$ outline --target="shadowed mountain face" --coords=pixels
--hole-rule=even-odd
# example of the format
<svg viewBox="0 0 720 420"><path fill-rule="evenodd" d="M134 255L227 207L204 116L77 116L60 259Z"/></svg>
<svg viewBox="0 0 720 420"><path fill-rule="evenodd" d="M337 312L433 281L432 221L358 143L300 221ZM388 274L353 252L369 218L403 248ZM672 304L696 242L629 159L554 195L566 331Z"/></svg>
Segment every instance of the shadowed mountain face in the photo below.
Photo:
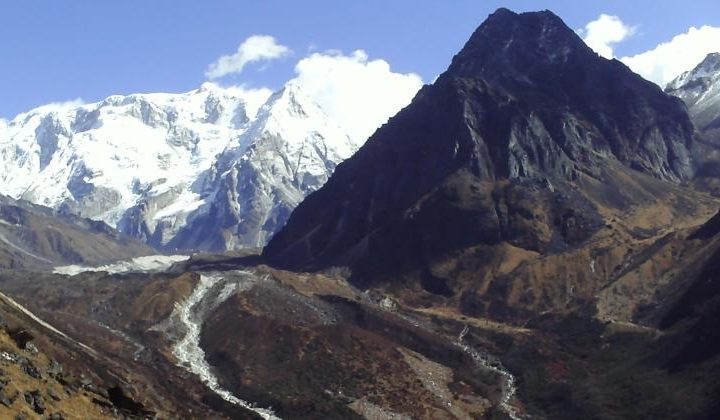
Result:
<svg viewBox="0 0 720 420"><path fill-rule="evenodd" d="M609 212L653 205L667 193L666 186L688 179L694 172L688 150L692 147L693 126L680 99L668 96L615 60L605 60L590 50L576 34L551 12L517 14L501 8L479 27L445 73L432 85L424 87L409 106L376 132L357 154L339 166L325 186L305 200L292 214L285 228L274 237L263 253L272 264L295 269L318 269L333 266L351 266L356 282L364 284L378 275L415 269L448 252L473 246L507 242L527 250L551 253L571 248L585 241L606 224Z"/></svg>

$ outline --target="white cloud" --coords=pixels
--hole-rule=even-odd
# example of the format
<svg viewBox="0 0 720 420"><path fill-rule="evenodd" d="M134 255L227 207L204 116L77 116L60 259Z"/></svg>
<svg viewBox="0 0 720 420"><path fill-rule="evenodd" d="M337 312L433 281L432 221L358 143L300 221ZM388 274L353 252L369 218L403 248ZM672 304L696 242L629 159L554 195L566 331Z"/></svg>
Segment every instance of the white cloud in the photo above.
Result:
<svg viewBox="0 0 720 420"><path fill-rule="evenodd" d="M662 43L653 49L634 56L626 57L620 59L635 72L663 87L668 83L685 71L690 70L702 61L709 52L720 52L720 27L703 26L699 28L692 27L685 33L675 36L668 42Z"/></svg>
<svg viewBox="0 0 720 420"><path fill-rule="evenodd" d="M624 23L619 17L605 14L601 14L596 20L590 22L582 29L578 30L578 32L588 46L602 56L609 59L614 57L614 53L613 46L631 36L635 33L635 28Z"/></svg>
<svg viewBox="0 0 720 420"><path fill-rule="evenodd" d="M248 38L240 45L235 53L231 55L224 55L214 62L210 64L205 74L208 79L213 80L230 74L241 73L244 67L248 64L253 62L274 60L288 55L292 51L287 47L277 43L274 37L266 35L253 35Z"/></svg>
<svg viewBox="0 0 720 420"><path fill-rule="evenodd" d="M329 51L322 53L314 53L298 62L295 68L297 75L292 82L296 83L323 108L327 114L343 127L353 140L362 143L381 125L410 102L423 83L421 77L413 73L397 73L392 71L388 62L380 59L368 60L368 55L363 50L358 50L349 55L345 55L337 51Z"/></svg>

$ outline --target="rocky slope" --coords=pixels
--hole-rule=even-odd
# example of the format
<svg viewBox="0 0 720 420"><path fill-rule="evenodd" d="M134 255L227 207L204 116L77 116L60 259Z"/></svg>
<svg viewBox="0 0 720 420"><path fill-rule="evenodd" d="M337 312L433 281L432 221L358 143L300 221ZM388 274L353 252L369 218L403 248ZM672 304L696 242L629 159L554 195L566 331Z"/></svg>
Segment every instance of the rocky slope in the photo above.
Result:
<svg viewBox="0 0 720 420"><path fill-rule="evenodd" d="M266 246L262 257L276 266L348 275L352 283L432 318L436 322L455 320L484 327L483 342L515 378L523 414L539 418L715 418L720 412L716 399L720 358L717 333L717 249L718 231L717 200L694 189L690 183L698 166L696 141L702 141L703 150L714 150L712 143L696 133L683 104L632 73L620 63L597 57L557 17L548 12L516 14L501 8L482 25L436 83L423 89L411 104L372 137L354 157L341 164L326 185L295 209L286 227Z"/></svg>
<svg viewBox="0 0 720 420"><path fill-rule="evenodd" d="M690 156L694 128L681 101L666 94L615 60L606 60L589 49L576 34L551 12L517 14L501 8L479 27L445 73L433 85L424 87L409 106L378 130L354 156L340 165L326 185L308 198L293 212L286 227L275 236L262 254L274 264L295 269L315 269L337 266L351 266L355 282L377 281L379 275L425 269L424 284L441 294L453 293L426 270L433 260L468 247L508 243L527 252L553 253L577 247L602 230L613 217L659 208L680 218L708 213L692 194L671 186L692 177L694 169ZM665 227L676 222L664 218Z"/></svg>
<svg viewBox="0 0 720 420"><path fill-rule="evenodd" d="M154 250L141 242L119 233L102 222L79 218L75 216L59 214L51 209L6 197L0 196L0 268L25 269L32 270L49 269L57 265L80 264L96 264L152 254Z"/></svg>
<svg viewBox="0 0 720 420"><path fill-rule="evenodd" d="M713 129L720 129L720 53L710 53L704 60L693 69L684 73L668 84L665 90L669 94L679 97L685 102L692 117L697 127L702 130Z"/></svg>
<svg viewBox="0 0 720 420"><path fill-rule="evenodd" d="M76 375L84 374L101 391L120 388L127 401L162 418L379 418L464 418L480 416L502 416L522 410L501 363L484 359L485 349L479 345L494 346L480 327L467 328L460 320L432 318L397 305L391 300L364 294L340 278L318 275L302 275L256 266L226 271L206 270L209 260L197 259L192 263L202 271L158 274L88 272L72 277L42 274L32 283L19 272L0 272L0 287L38 320L51 320L52 324L28 322L37 343Z"/></svg>
<svg viewBox="0 0 720 420"><path fill-rule="evenodd" d="M720 342L718 335L720 229L719 200L694 190L688 182L695 168L689 154L696 138L684 106L614 61L601 60L549 11L518 15L502 8L481 26L444 75L420 93L411 106L382 128L354 157L339 165L331 179L294 211L287 226L262 255L195 255L188 261L124 262L72 276L0 270L0 312L19 319L42 353L57 360L92 392L75 397L94 397L85 408L100 414L170 418L385 418L451 419L455 418L550 419L605 418L717 419L720 414ZM300 163L263 159L260 169L243 161L243 146L229 147L210 180L227 204L244 193L234 172L255 170L278 174L289 183L275 191L259 182L257 189L272 196L300 183L311 187L329 166L307 167L302 158L310 154L312 162L329 152L274 141L276 108L268 105L257 145L246 150L265 157L286 146ZM257 240L258 232L240 235L238 214L273 222L273 213L237 209L224 225L199 223L215 235ZM34 407L52 394L21 383L29 398L14 401L11 409ZM29 360L45 375L52 367L17 344L8 350ZM301 269L324 269L313 273L289 272L263 265L264 260ZM14 378L27 376L27 361L8 367ZM294 102L292 89L276 94L272 103ZM298 132L307 137L308 126L298 122ZM309 112L303 105L293 118Z"/></svg>
<svg viewBox="0 0 720 420"><path fill-rule="evenodd" d="M110 97L101 102L83 105L67 104L45 106L20 115L7 123L0 121L0 193L54 208L66 214L76 214L105 222L121 231L157 247L226 248L263 244L285 220L290 211L306 194L318 188L341 160L350 156L356 147L338 127L332 124L321 110L292 85L269 97L235 88L222 88L206 82L200 89L181 94L141 94ZM192 217L219 213L211 223L204 217L202 224L218 223L213 236L200 238L190 233L168 245Z"/></svg>
<svg viewBox="0 0 720 420"><path fill-rule="evenodd" d="M64 371L63 366L44 352L45 348L38 348L25 319L17 315L4 297L0 307L2 318L0 332L0 417L5 418L34 418L39 415L49 419L62 419L88 417L100 419L110 419L126 415L131 418L136 417L129 412L115 407L107 393L99 392L91 383Z"/></svg>

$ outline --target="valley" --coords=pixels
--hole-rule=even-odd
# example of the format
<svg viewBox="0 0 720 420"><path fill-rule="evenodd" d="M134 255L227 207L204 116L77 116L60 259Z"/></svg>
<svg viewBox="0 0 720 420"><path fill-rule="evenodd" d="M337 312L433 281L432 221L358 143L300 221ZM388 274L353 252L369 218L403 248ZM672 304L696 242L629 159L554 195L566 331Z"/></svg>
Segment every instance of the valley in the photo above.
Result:
<svg viewBox="0 0 720 420"><path fill-rule="evenodd" d="M0 127L0 162L3 166L0 212L0 417L167 419L715 419L720 417L720 176L718 53L712 54L662 89L617 60L602 57L559 17L550 11L516 13L501 7L474 31L446 70L362 144L351 138L294 82L260 98L241 88L222 88L209 82L189 93L112 96L99 103L35 109Z"/></svg>

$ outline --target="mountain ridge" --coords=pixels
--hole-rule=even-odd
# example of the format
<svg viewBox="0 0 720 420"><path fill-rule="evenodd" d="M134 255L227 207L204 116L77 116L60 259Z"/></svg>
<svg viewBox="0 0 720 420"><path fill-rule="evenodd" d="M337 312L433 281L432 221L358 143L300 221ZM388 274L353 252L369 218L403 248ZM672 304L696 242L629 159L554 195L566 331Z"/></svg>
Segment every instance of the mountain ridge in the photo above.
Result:
<svg viewBox="0 0 720 420"><path fill-rule="evenodd" d="M685 102L693 119L700 130L716 129L720 127L720 51L709 54L694 68L682 74L668 84L664 90L668 93L678 97Z"/></svg>
<svg viewBox="0 0 720 420"><path fill-rule="evenodd" d="M162 249L185 248L202 250L207 241L184 239L172 241L192 219L207 212L210 207L224 205L223 211L230 214L246 202L231 201L212 203L219 195L220 181L230 168L221 165L243 159L268 130L275 132L277 147L262 158L289 161L300 159L285 154L295 152L297 142L316 143L314 147L332 150L324 155L317 153L303 157L305 166L293 169L296 174L326 178L337 163L351 154L357 147L298 86L288 86L268 97L238 88L223 88L206 82L200 88L181 94L152 93L123 96L115 95L96 103L41 107L22 114L0 126L0 167L4 168L0 193L49 206L69 214L76 214L104 221L121 231ZM267 209L279 205L291 208L316 186L292 185L279 176L257 171L244 174L255 178L242 181L251 183L262 177L266 186L287 184L290 189L285 196L275 196L261 204ZM252 241L234 240L231 233L217 234L211 249L233 249ZM263 246L266 238L274 233L275 226L244 226L239 229L264 231L252 240L253 246ZM266 106L278 115L260 117ZM283 215L277 215L277 226L284 223ZM291 112L295 109L309 111L304 115ZM312 137L311 125L316 127L317 136ZM241 197L250 201L259 201L258 197ZM299 130L298 123L307 127Z"/></svg>
<svg viewBox="0 0 720 420"><path fill-rule="evenodd" d="M449 67L433 84L422 88L412 103L377 131L353 157L340 164L326 185L308 198L293 212L286 226L270 242L262 254L273 264L292 269L319 269L331 266L374 267L364 277L377 279L376 270L422 264L445 253L477 244L492 245L507 241L526 250L554 253L585 241L606 224L607 208L626 211L636 206L651 206L662 194L664 182L676 185L692 176L694 170L689 151L693 144L694 129L681 101L668 95L618 62L606 60L590 50L576 34L551 12L516 14L501 8L479 27ZM542 50L545 42L571 46L560 56L534 56L532 52ZM530 55L535 63L530 67L524 64ZM545 79L556 82L540 84Z"/></svg>

